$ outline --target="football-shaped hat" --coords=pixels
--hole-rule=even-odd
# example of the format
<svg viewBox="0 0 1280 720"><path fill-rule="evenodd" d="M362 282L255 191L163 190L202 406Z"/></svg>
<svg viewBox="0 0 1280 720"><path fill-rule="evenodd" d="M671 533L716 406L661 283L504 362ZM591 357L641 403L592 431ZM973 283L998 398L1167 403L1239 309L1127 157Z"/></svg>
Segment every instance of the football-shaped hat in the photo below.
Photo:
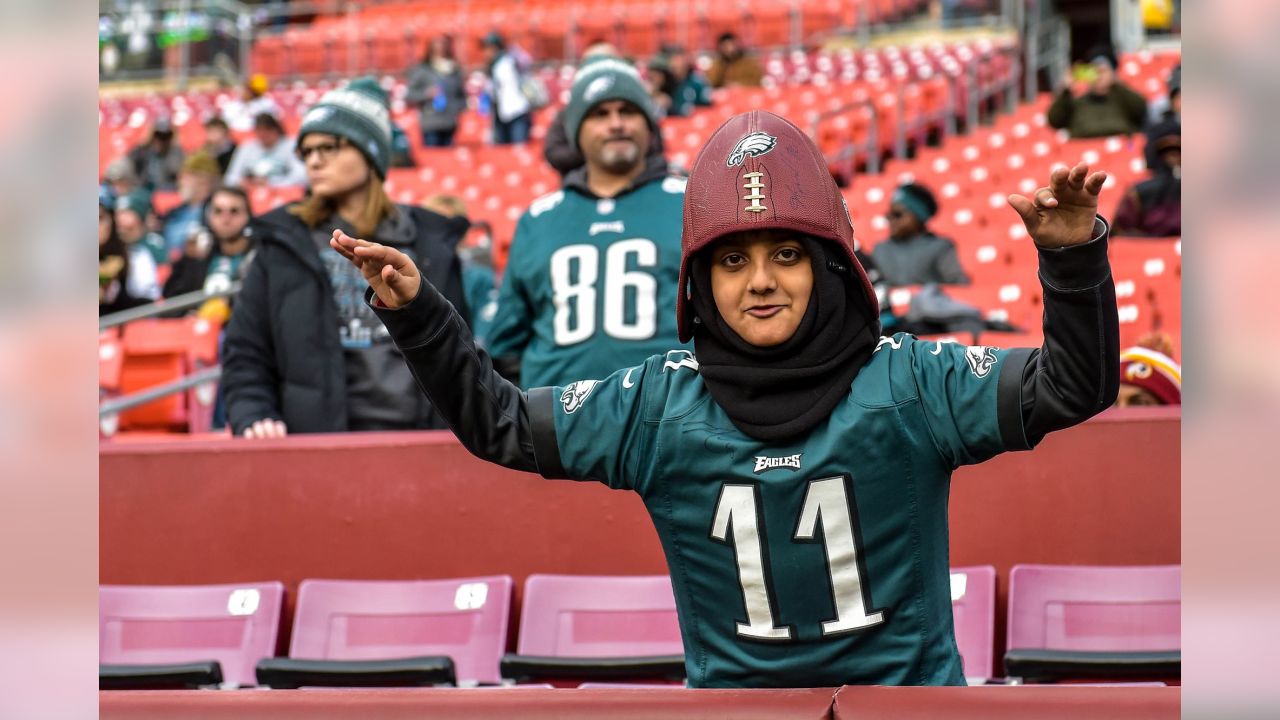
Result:
<svg viewBox="0 0 1280 720"><path fill-rule="evenodd" d="M844 252L869 304L872 318L880 314L875 292L854 253L853 230L848 210L817 146L803 131L782 117L759 109L731 117L712 135L693 164L686 189L683 217L682 251L677 308L680 341L688 342L693 334L690 277L691 257L723 236L740 232L773 229L789 230L832 242Z"/></svg>

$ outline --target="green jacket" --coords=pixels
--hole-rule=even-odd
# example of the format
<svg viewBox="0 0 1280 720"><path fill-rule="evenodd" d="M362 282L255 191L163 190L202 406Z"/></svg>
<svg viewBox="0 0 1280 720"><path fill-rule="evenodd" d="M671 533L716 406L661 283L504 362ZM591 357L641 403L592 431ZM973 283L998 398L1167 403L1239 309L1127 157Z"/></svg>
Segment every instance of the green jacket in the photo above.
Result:
<svg viewBox="0 0 1280 720"><path fill-rule="evenodd" d="M1070 89L1064 89L1057 96L1047 113L1047 121L1053 128L1069 130L1072 139L1088 138L1135 133L1141 130L1146 119L1147 105L1145 98L1121 82L1115 82L1106 96L1087 94L1077 97L1072 95Z"/></svg>

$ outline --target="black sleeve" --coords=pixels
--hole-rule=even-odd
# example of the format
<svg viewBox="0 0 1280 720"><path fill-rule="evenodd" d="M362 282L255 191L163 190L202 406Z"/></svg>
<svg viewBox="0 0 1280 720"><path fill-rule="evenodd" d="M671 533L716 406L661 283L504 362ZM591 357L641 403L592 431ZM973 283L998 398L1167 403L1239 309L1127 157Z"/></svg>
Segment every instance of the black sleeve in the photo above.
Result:
<svg viewBox="0 0 1280 720"><path fill-rule="evenodd" d="M1043 347L1025 352L1021 373L1001 377L1000 398L1002 430L1010 447L1034 447L1047 433L1080 423L1114 404L1119 389L1119 331L1115 291L1107 255L1109 228L1100 216L1095 222L1093 241L1065 249L1039 249L1039 274L1044 297Z"/></svg>
<svg viewBox="0 0 1280 720"><path fill-rule="evenodd" d="M197 291L203 289L210 262L209 258L199 259L184 255L173 264L170 276L165 283L161 295L166 298Z"/></svg>
<svg viewBox="0 0 1280 720"><path fill-rule="evenodd" d="M544 160L563 177L573 170L583 165L585 161L581 154L570 141L563 127L563 111L555 116L544 139Z"/></svg>
<svg viewBox="0 0 1280 720"><path fill-rule="evenodd" d="M248 426L261 419L283 419L279 407L279 379L271 323L272 309L269 296L267 275L270 259L259 256L249 267L224 337L222 353L222 388L225 394L227 416L233 435L239 437Z"/></svg>
<svg viewBox="0 0 1280 720"><path fill-rule="evenodd" d="M477 457L516 470L538 472L548 477L563 477L553 424L551 388L535 388L526 393L497 374L487 353L477 347L466 323L444 296L427 282L423 282L414 301L393 310L375 305L371 288L364 297L386 327L404 356L418 384L464 446Z"/></svg>
<svg viewBox="0 0 1280 720"><path fill-rule="evenodd" d="M446 217L422 208L412 208L421 222L430 228L432 240L421 248L426 260L419 265L427 282L439 290L446 300L455 307L466 325L471 326L471 310L467 304L464 284L462 278L462 266L455 250L470 227L470 221L465 217Z"/></svg>

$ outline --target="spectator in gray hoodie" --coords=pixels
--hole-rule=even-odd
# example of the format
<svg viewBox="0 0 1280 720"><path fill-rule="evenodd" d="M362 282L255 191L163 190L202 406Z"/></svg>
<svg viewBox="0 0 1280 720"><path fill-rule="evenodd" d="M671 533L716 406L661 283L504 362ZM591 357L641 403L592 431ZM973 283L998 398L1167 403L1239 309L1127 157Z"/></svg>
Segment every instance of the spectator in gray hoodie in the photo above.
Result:
<svg viewBox="0 0 1280 720"><path fill-rule="evenodd" d="M929 231L927 223L938 211L937 201L929 190L921 185L913 183L900 186L891 197L889 211L886 216L889 224L890 238L876 245L871 256L883 275L886 283L891 286L918 285L931 283L948 284L968 284L970 280L960 264L954 243Z"/></svg>
<svg viewBox="0 0 1280 720"><path fill-rule="evenodd" d="M423 145L429 147L446 147L452 145L459 117L466 108L466 98L463 75L454 53L453 38L448 35L439 35L432 39L423 60L409 71L405 103L420 109L420 129Z"/></svg>

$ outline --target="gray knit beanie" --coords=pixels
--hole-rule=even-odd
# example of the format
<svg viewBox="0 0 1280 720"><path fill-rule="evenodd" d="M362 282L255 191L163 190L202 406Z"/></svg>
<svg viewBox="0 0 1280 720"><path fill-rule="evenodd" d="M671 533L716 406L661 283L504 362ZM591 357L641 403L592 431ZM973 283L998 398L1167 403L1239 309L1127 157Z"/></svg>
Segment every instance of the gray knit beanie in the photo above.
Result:
<svg viewBox="0 0 1280 720"><path fill-rule="evenodd" d="M381 178L385 179L391 156L391 124L386 93L370 75L353 81L344 87L329 91L304 115L298 135L298 144L310 133L325 133L345 138L364 155Z"/></svg>
<svg viewBox="0 0 1280 720"><path fill-rule="evenodd" d="M580 150L578 139L579 130L584 117L593 106L608 100L623 100L631 103L641 110L647 120L651 130L657 131L658 122L656 111L636 68L626 61L611 56L598 56L584 63L575 75L570 94L570 98L563 114L564 129L573 148Z"/></svg>

